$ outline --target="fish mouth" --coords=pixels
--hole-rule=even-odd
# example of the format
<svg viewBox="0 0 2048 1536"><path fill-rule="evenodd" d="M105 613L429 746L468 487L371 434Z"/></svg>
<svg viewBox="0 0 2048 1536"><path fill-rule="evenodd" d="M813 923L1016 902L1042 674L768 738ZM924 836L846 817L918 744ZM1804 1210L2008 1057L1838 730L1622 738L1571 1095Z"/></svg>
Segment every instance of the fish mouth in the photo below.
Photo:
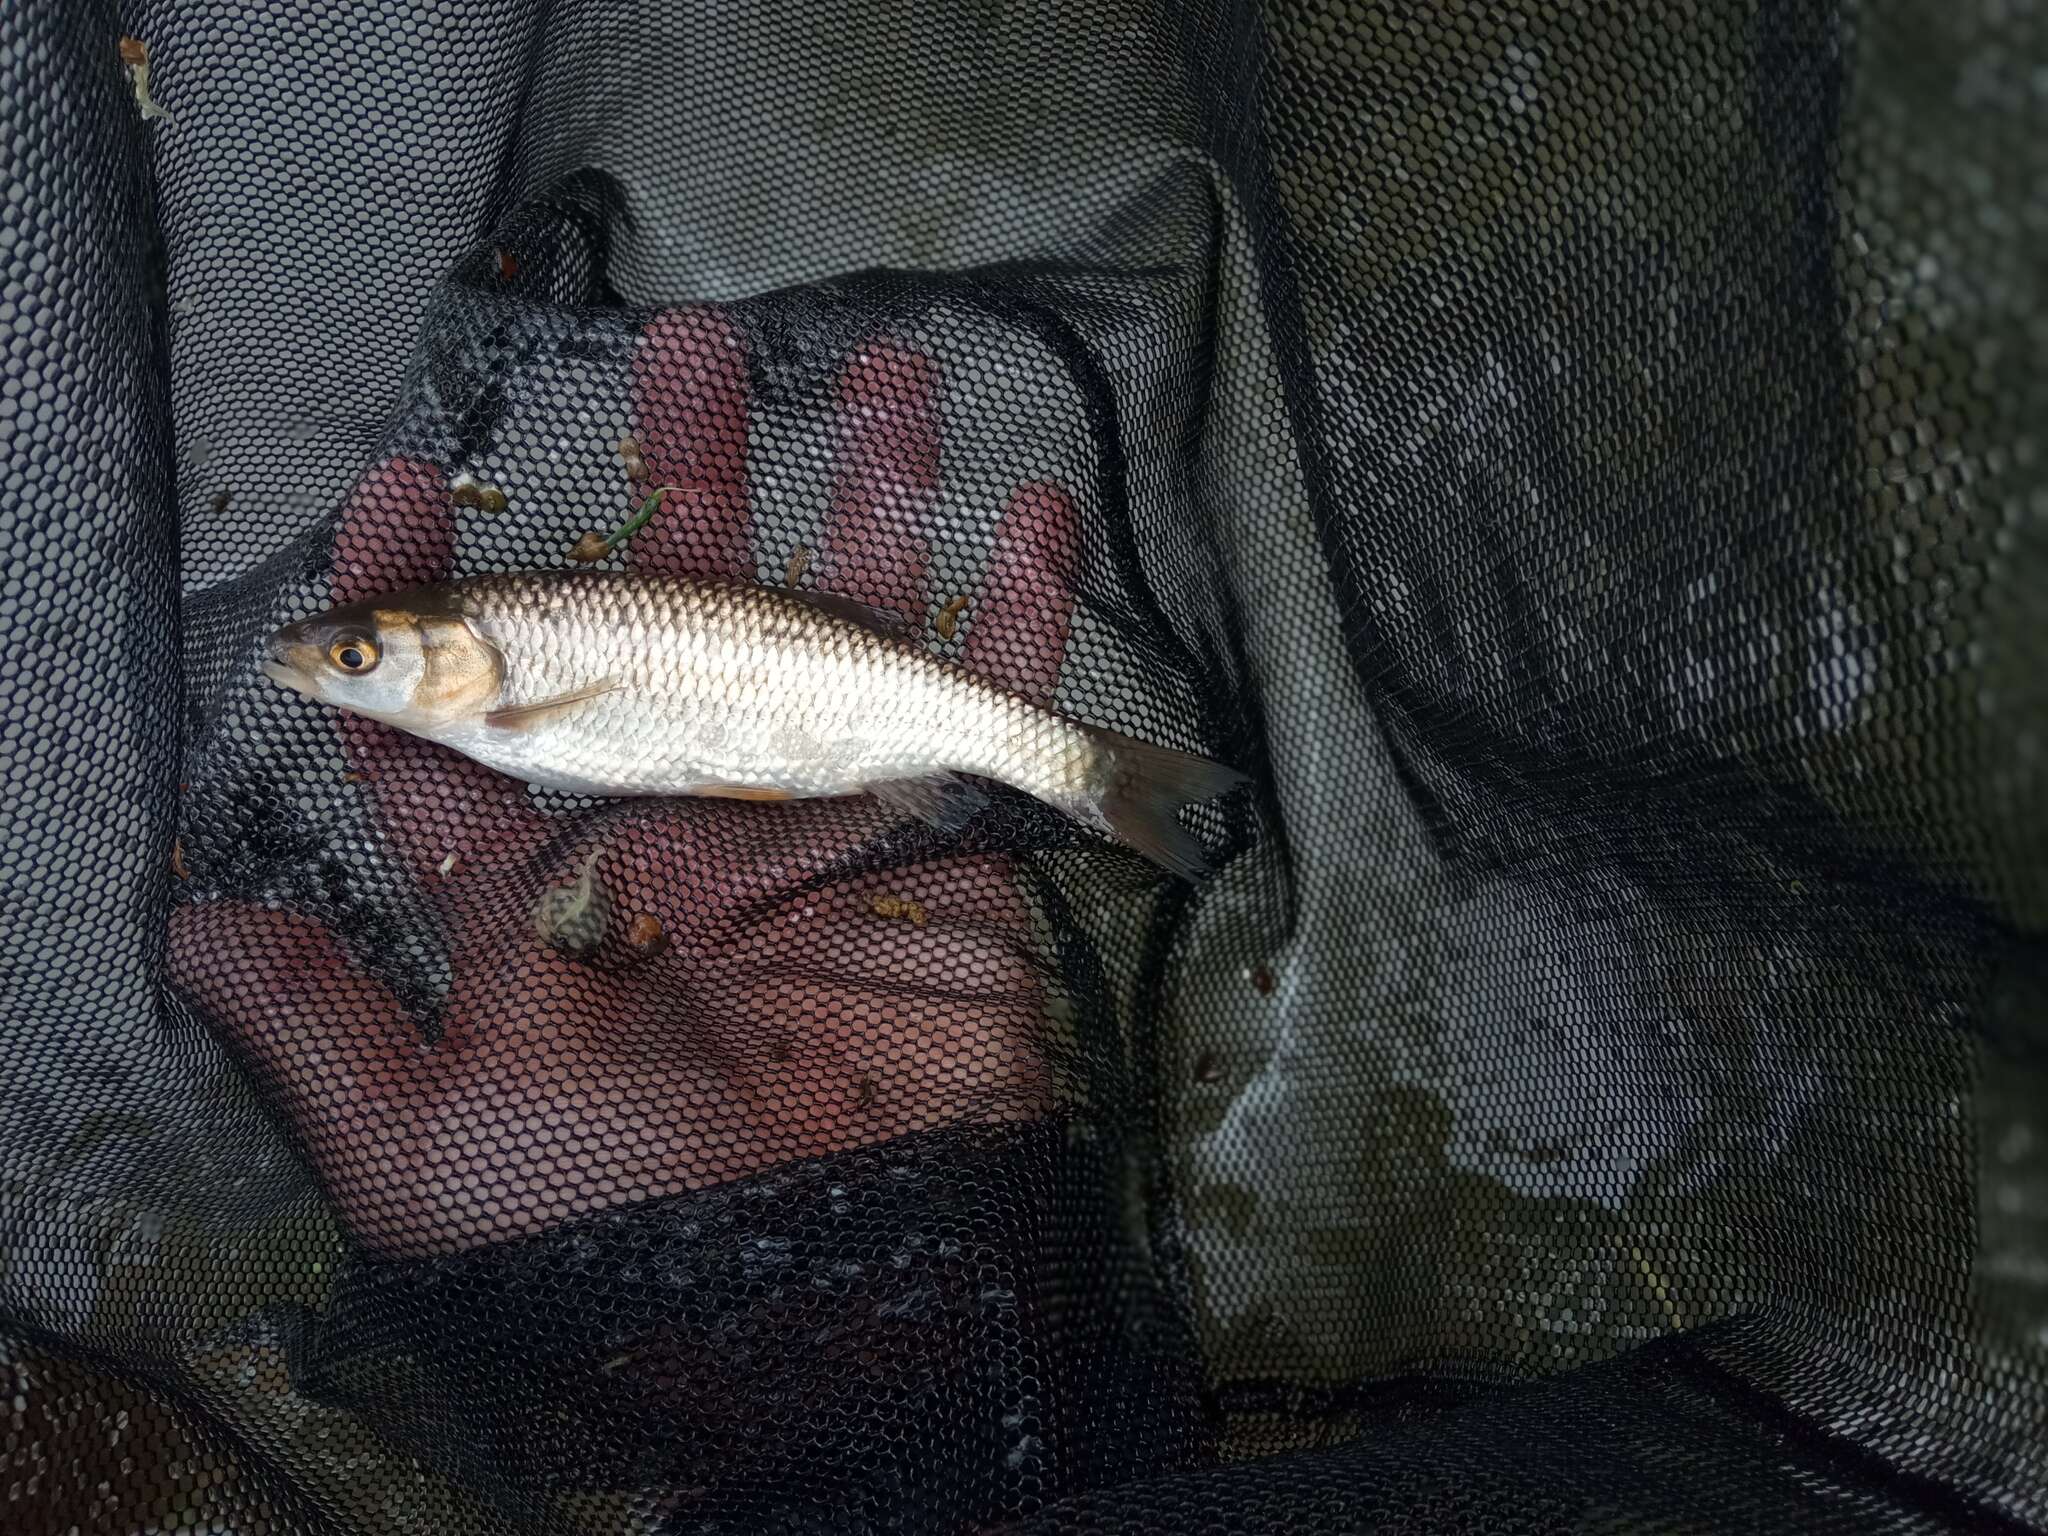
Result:
<svg viewBox="0 0 2048 1536"><path fill-rule="evenodd" d="M303 693L307 691L305 681L297 671L288 664L274 659L266 659L260 663L258 670L268 679L294 691Z"/></svg>
<svg viewBox="0 0 2048 1536"><path fill-rule="evenodd" d="M266 652L257 669L268 679L294 691L310 697L312 690L309 679L290 659L290 643L283 633L271 635L266 643Z"/></svg>

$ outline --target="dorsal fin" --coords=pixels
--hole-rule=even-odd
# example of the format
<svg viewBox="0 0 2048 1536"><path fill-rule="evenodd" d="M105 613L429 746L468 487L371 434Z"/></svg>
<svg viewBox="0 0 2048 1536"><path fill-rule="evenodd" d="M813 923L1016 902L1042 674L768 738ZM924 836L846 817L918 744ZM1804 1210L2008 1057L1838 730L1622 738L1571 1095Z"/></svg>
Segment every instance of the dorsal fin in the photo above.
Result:
<svg viewBox="0 0 2048 1536"><path fill-rule="evenodd" d="M854 623L873 632L892 639L914 638L915 631L912 622L896 611L881 608L838 594L809 590L784 589L789 597L839 619Z"/></svg>

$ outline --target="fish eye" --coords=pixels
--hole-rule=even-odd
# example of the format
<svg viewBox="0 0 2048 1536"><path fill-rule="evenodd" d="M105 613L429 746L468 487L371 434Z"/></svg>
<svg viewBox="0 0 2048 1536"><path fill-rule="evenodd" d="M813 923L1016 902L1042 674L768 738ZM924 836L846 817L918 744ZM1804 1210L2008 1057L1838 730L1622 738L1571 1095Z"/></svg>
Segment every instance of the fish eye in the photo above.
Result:
<svg viewBox="0 0 2048 1536"><path fill-rule="evenodd" d="M352 638L337 641L328 649L329 658L335 666L346 672L354 674L366 673L378 664L379 652L374 642L366 638Z"/></svg>

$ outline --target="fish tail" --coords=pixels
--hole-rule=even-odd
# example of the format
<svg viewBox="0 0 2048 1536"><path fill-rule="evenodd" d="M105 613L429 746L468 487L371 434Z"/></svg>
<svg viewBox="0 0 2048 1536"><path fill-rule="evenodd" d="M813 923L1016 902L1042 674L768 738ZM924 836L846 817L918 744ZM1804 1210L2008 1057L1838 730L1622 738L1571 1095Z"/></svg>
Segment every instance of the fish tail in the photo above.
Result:
<svg viewBox="0 0 2048 1536"><path fill-rule="evenodd" d="M1085 727L1096 749L1107 757L1106 783L1093 817L1104 830L1168 870L1192 881L1209 871L1200 842L1177 823L1176 813L1182 806L1207 801L1250 781L1246 775L1200 756L1156 745L1098 727Z"/></svg>

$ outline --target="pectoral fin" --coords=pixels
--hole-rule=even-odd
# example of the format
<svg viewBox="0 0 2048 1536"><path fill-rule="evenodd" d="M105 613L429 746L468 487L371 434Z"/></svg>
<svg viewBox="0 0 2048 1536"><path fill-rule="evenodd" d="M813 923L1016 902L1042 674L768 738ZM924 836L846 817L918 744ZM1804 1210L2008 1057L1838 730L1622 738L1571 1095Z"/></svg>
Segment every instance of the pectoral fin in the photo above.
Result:
<svg viewBox="0 0 2048 1536"><path fill-rule="evenodd" d="M484 715L485 724L493 728L515 730L530 729L570 709L614 691L621 685L616 677L607 677L592 684L573 690L516 705L490 711Z"/></svg>

